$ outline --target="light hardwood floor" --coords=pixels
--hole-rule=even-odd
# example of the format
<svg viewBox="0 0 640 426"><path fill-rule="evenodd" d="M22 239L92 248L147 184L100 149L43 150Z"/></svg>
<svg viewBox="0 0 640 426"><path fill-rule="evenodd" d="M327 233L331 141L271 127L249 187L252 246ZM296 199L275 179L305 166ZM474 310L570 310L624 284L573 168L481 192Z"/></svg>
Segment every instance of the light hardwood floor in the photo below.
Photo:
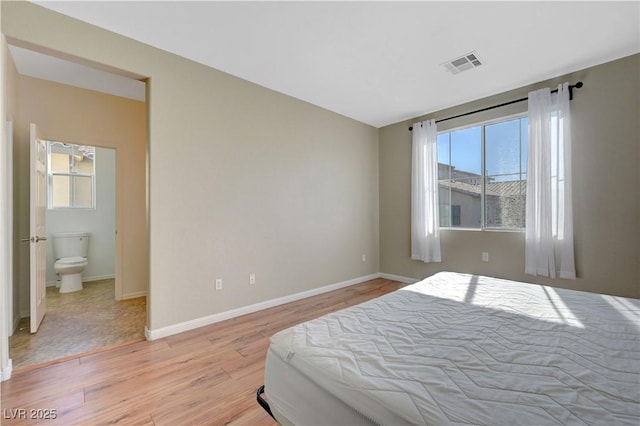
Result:
<svg viewBox="0 0 640 426"><path fill-rule="evenodd" d="M142 425L274 425L275 423L256 402L255 391L264 382L264 364L270 336L280 330L334 311L363 302L401 288L404 284L384 279L377 279L363 283L150 342L139 342L118 348L77 357L58 364L17 374L1 384L2 424L75 424L88 425L109 424ZM29 415L47 413L41 410L55 410L56 420L32 420ZM27 419L15 419L20 409L24 409Z"/></svg>

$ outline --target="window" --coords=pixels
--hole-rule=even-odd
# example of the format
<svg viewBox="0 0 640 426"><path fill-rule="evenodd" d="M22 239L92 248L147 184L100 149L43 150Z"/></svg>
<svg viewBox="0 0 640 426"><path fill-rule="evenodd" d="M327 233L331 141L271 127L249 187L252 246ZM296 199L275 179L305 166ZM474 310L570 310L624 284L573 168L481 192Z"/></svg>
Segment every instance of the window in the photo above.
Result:
<svg viewBox="0 0 640 426"><path fill-rule="evenodd" d="M528 117L524 116L441 133L437 137L439 193L440 227L487 229L521 229L525 227L527 146Z"/></svg>
<svg viewBox="0 0 640 426"><path fill-rule="evenodd" d="M68 208L73 209L90 209L95 208L95 148L90 146L83 146L58 142L48 142L48 172L49 176L48 185L49 192L48 201L50 209Z"/></svg>
<svg viewBox="0 0 640 426"><path fill-rule="evenodd" d="M452 205L451 208L451 222L452 226L460 226L461 222L461 206L459 205Z"/></svg>

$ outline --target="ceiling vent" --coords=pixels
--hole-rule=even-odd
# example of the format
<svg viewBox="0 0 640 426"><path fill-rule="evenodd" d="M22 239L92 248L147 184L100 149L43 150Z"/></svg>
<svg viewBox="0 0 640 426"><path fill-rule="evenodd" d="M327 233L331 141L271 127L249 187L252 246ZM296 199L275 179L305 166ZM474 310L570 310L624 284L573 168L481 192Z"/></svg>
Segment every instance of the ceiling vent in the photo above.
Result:
<svg viewBox="0 0 640 426"><path fill-rule="evenodd" d="M455 75L461 72L481 66L482 64L476 52L474 51L465 55L442 64L446 69L448 71Z"/></svg>

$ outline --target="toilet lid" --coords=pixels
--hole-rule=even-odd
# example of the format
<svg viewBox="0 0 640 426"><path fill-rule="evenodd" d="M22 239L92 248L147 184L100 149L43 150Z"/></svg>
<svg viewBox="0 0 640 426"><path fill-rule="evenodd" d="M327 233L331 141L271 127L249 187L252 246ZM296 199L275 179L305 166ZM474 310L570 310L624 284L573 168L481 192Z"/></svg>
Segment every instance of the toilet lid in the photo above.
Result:
<svg viewBox="0 0 640 426"><path fill-rule="evenodd" d="M76 264L86 262L86 258L80 257L66 257L68 258L63 258L58 260L56 263L61 264L67 264L65 265Z"/></svg>

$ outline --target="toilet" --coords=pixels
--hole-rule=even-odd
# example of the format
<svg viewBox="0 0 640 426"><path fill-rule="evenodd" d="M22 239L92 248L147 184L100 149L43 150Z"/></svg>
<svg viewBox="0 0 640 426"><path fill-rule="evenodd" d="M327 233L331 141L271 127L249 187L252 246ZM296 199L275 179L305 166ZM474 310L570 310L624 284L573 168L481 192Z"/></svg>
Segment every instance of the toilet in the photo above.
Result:
<svg viewBox="0 0 640 426"><path fill-rule="evenodd" d="M72 232L68 233L53 233L53 250L55 258L54 269L56 273L60 275L60 284L59 293L65 293L79 291L83 289L82 280L82 273L88 263L87 258L89 238L89 233L85 232Z"/></svg>

